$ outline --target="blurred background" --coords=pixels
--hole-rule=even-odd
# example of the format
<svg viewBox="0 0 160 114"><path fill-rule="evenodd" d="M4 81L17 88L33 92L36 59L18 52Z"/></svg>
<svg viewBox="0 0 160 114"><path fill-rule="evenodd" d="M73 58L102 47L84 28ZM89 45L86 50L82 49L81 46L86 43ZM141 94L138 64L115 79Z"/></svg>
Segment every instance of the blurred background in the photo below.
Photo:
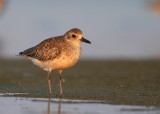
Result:
<svg viewBox="0 0 160 114"><path fill-rule="evenodd" d="M37 44L46 38L63 34L67 31L72 28L80 28L83 32L85 38L89 39L92 43L92 45L83 44L83 49L82 58L84 59L88 58L95 59L160 59L160 0L104 0L100 1L96 0L66 0L68 1L62 0L61 1L55 0L33 0L35 1L27 0L0 0L0 56L3 57L13 58L17 58L16 56L19 52L24 50Z"/></svg>
<svg viewBox="0 0 160 114"><path fill-rule="evenodd" d="M108 104L121 104L126 107L119 110L115 110L117 106L109 109L122 113L138 112L146 114L155 111L155 113L159 114L160 110L160 46L160 0L0 0L0 97L5 96L23 97L44 98L48 97L48 87L46 79L46 72L41 70L31 63L21 57L16 56L20 52L33 46L50 37L62 35L69 30L73 28L80 28L83 32L84 37L93 43L90 45L83 43L82 46L83 53L81 59L82 61L73 67L73 70L64 71L63 80L63 98L72 99L78 99L97 100L104 101ZM19 112L16 110L20 109L20 114L30 112L40 113L40 110L31 105L25 106L30 102L25 102L20 98L22 102L17 104L17 100L13 102L19 107L15 108L10 105L4 105L4 103L13 104L12 102L9 102L8 97L3 97L0 106L6 111ZM52 74L53 80L52 88L54 92L53 95L54 98L59 98L59 90L58 73L56 72ZM126 108L127 105L141 105L146 106L146 109L136 108ZM45 103L46 111L47 109L47 101L39 100L37 104ZM66 109L62 100L62 112ZM52 105L57 104L61 101L52 101ZM96 106L93 107L99 111L104 110ZM51 108L51 112L55 112L55 108ZM78 106L75 111L81 111ZM88 109L93 111L92 108L88 108ZM50 104L50 100L48 100L48 104ZM111 111L106 110L109 112L115 113ZM25 103L25 105L20 106Z"/></svg>

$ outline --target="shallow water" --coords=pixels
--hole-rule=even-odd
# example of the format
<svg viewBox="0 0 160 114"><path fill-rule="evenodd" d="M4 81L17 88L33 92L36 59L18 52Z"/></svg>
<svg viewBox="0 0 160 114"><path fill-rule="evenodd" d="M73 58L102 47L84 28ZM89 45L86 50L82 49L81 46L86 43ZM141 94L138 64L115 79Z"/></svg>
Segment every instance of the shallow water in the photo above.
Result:
<svg viewBox="0 0 160 114"><path fill-rule="evenodd" d="M160 107L155 107L151 106L147 107L143 106L137 106L123 105L119 105L103 104L102 101L98 102L100 101L82 100L77 100L61 99L57 99L51 98L53 99L47 98L31 98L13 97L0 97L0 114L43 114L108 114L136 114L159 114L160 112Z"/></svg>

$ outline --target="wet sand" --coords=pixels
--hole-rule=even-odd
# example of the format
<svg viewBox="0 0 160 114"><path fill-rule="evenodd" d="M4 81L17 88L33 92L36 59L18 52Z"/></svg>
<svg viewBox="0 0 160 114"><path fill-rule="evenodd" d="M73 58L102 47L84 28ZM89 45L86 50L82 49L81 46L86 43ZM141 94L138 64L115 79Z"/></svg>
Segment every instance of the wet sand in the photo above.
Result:
<svg viewBox="0 0 160 114"><path fill-rule="evenodd" d="M68 99L94 100L101 100L107 104L132 105L155 106L160 106L160 61L156 60L148 61L105 61L91 61L93 60L87 61L80 61L75 67L68 69L63 72L63 98ZM29 97L36 98L48 98L48 89L46 72L33 65L30 61L26 60L0 60L0 93L26 93L28 94L14 95L6 95L4 96L24 97L31 98ZM54 71L52 74L52 82L53 94L52 98L59 98L59 90L58 77L58 73Z"/></svg>

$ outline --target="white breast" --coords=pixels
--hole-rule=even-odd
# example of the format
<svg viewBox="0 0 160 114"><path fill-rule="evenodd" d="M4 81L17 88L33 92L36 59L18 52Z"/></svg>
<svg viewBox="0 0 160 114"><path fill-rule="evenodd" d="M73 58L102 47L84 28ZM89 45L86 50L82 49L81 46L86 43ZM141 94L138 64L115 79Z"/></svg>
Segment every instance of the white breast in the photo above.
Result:
<svg viewBox="0 0 160 114"><path fill-rule="evenodd" d="M68 68L72 66L76 63L77 63L77 62L79 59L81 52L80 46L79 48L75 48L75 49L67 53L62 53L60 58L56 59L55 58L52 62L52 69L64 69Z"/></svg>

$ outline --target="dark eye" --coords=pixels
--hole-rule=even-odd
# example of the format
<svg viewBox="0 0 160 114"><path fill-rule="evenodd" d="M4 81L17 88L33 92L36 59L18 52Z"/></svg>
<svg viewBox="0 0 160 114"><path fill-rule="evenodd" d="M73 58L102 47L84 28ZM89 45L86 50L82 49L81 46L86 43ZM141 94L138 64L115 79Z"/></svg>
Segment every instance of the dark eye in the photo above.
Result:
<svg viewBox="0 0 160 114"><path fill-rule="evenodd" d="M75 38L77 36L74 34L72 34L72 37Z"/></svg>

